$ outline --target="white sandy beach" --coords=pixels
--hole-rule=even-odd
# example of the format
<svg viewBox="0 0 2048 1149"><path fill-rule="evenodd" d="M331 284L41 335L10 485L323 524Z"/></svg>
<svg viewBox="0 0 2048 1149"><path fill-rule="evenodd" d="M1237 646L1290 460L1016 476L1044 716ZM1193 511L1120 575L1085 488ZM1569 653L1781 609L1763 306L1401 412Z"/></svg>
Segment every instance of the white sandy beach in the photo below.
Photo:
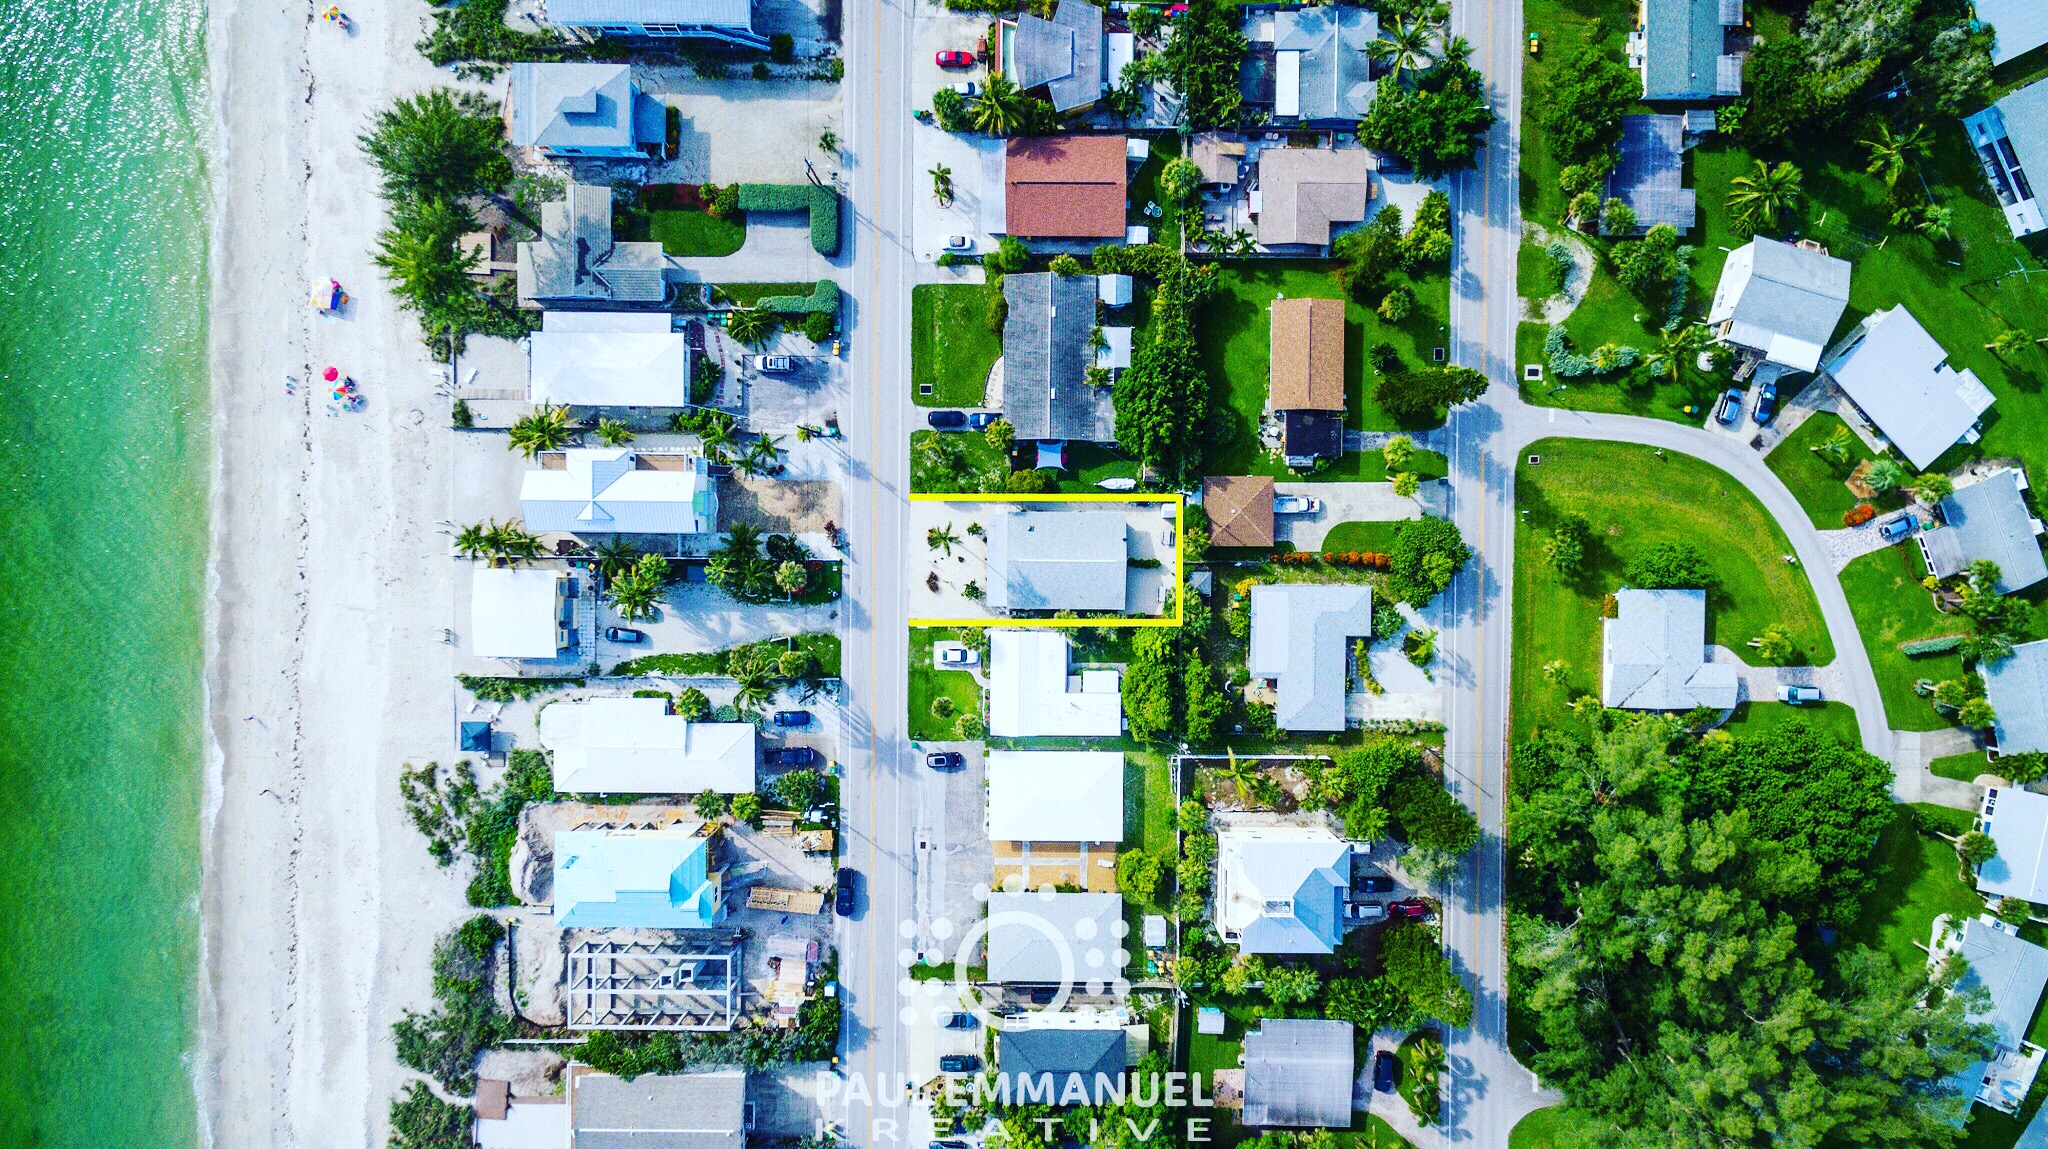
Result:
<svg viewBox="0 0 2048 1149"><path fill-rule="evenodd" d="M433 936L463 916L463 870L437 870L402 814L395 779L402 760L449 756L452 656L440 640L450 604L447 543L436 531L449 503L447 399L438 396L414 318L398 310L368 258L383 210L355 137L392 95L449 81L413 51L428 9L416 0L349 0L354 35L317 20L313 0L217 0L209 18L216 125L212 174L218 206L211 270L216 451L209 775L205 811L202 1056L195 1068L206 1142L219 1148L383 1145L387 1106L403 1078L387 1035L401 1008L426 1005ZM282 378L333 364L357 379L369 395L366 412L328 418L325 390L306 386L287 397ZM345 318L321 319L305 303L312 275L339 277L355 300Z"/></svg>

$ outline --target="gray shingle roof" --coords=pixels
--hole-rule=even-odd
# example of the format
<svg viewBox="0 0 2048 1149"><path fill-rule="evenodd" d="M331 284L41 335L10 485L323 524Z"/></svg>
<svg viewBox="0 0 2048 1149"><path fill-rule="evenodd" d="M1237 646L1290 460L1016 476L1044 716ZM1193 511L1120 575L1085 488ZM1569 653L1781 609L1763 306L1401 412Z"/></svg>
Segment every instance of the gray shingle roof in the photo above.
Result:
<svg viewBox="0 0 2048 1149"><path fill-rule="evenodd" d="M1844 260L1773 239L1757 238L1730 253L1709 311L1708 322L1715 327L1728 324L1725 340L1766 354L1770 361L1805 371L1814 370L1848 304L1852 266Z"/></svg>
<svg viewBox="0 0 2048 1149"><path fill-rule="evenodd" d="M1017 893L995 892L989 897L986 939L987 977L994 983L1039 985L1082 984L1092 981L1111 982L1125 975L1117 957L1124 944L1118 932L1122 927L1122 898L1116 894L1086 893L1054 893L1049 899L1035 892Z"/></svg>
<svg viewBox="0 0 2048 1149"><path fill-rule="evenodd" d="M599 1073L577 1073L572 1084L573 1142L577 1149L740 1149L746 1141L744 1129L745 1073L731 1072L670 1075L643 1075L630 1080Z"/></svg>
<svg viewBox="0 0 2048 1149"><path fill-rule="evenodd" d="M1740 58L1724 57L1724 0L1645 0L1645 98L1651 100L1703 99L1740 95ZM1740 24L1739 5L1730 24ZM1732 70L1723 66L1723 60L1732 61Z"/></svg>
<svg viewBox="0 0 2048 1149"><path fill-rule="evenodd" d="M1245 1075L1242 1123L1253 1127L1350 1127L1355 1063L1352 1023L1337 1020L1267 1019L1259 1030L1245 1035L1242 1049Z"/></svg>
<svg viewBox="0 0 2048 1149"><path fill-rule="evenodd" d="M521 302L551 307L599 307L608 305L661 304L667 296L664 275L667 259L659 242L614 242L611 188L571 183L563 200L542 204L540 238L517 245L518 290Z"/></svg>
<svg viewBox="0 0 2048 1149"><path fill-rule="evenodd" d="M1346 6L1321 6L1273 13L1274 51L1298 51L1298 121L1302 123L1333 122L1352 124L1366 116L1377 86L1370 78L1367 47L1379 34L1377 14L1367 8Z"/></svg>
<svg viewBox="0 0 2048 1149"><path fill-rule="evenodd" d="M1059 1078L1057 1085L1063 1089L1069 1074L1082 1074L1083 1086L1093 1094L1098 1074L1114 1079L1125 1070L1125 1032L1120 1028L1063 1028L1005 1029L998 1034L998 1071L1012 1077L1052 1073Z"/></svg>
<svg viewBox="0 0 2048 1149"><path fill-rule="evenodd" d="M1607 179L1607 196L1620 199L1634 210L1640 231L1664 223L1684 232L1692 229L1696 220L1696 191L1682 186L1684 117L1677 115L1624 115L1618 163Z"/></svg>
<svg viewBox="0 0 2048 1149"><path fill-rule="evenodd" d="M1734 708L1738 700L1738 679L1733 665L1706 663L1706 596L1703 590L1675 589L1653 590L1624 589L1617 592L1617 617L1604 621L1602 641L1602 703L1605 707L1644 710L1688 710L1701 705L1722 709Z"/></svg>
<svg viewBox="0 0 2048 1149"><path fill-rule="evenodd" d="M1104 511L1007 510L989 526L987 604L994 609L1031 610L1123 611L1127 605L1128 525L1121 509Z"/></svg>
<svg viewBox="0 0 2048 1149"><path fill-rule="evenodd" d="M1999 1047L2017 1050L2025 1039L2035 1010L2048 983L2048 949L1992 927L1977 918L1963 923L1959 955L1969 964L1969 971L1957 985L1963 990L1980 984L1991 994L1989 1010L1971 1012L1970 1020L1991 1025Z"/></svg>
<svg viewBox="0 0 2048 1149"><path fill-rule="evenodd" d="M1019 15L1010 58L1005 61L1006 69L1018 87L1028 90L1044 85L1056 110L1062 112L1094 103L1100 97L1103 83L1103 10L1087 0L1060 0L1050 21L1030 14Z"/></svg>
<svg viewBox="0 0 2048 1149"><path fill-rule="evenodd" d="M2000 567L1997 593L2005 594L2024 589L2048 577L2048 566L2032 524L2033 518L2022 493L2022 472L2008 468L1957 489L1939 505L1946 525L1921 533L1917 539L1931 572L1942 579L1963 573L1972 561L1988 558Z"/></svg>
<svg viewBox="0 0 2048 1149"><path fill-rule="evenodd" d="M2048 750L2048 639L2016 645L2012 657L1996 663L1980 663L1979 670L1985 682L1986 696L1997 715L1993 730L2000 751L2006 754Z"/></svg>
<svg viewBox="0 0 2048 1149"><path fill-rule="evenodd" d="M1055 276L1047 272L1005 275L1002 286L1009 309L1003 332L1003 409L1019 440L1073 440L1104 443L1114 441L1114 414L1110 388L1090 386L1085 373L1094 360L1089 337L1096 323L1096 276Z"/></svg>
<svg viewBox="0 0 2048 1149"><path fill-rule="evenodd" d="M1296 583L1254 586L1250 601L1251 633L1247 669L1252 677L1278 680L1275 720L1282 729L1297 731L1339 731L1345 729L1350 640L1371 635L1372 589L1364 584L1313 585Z"/></svg>
<svg viewBox="0 0 2048 1149"><path fill-rule="evenodd" d="M550 150L632 150L636 145L634 110L636 94L628 64L521 63L511 66L512 145Z"/></svg>

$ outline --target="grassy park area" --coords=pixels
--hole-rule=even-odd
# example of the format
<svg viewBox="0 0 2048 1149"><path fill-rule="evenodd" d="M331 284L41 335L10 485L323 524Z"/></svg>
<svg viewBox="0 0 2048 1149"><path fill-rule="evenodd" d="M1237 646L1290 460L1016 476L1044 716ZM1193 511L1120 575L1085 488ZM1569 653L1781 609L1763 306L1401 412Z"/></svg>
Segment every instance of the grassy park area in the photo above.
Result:
<svg viewBox="0 0 2048 1149"><path fill-rule="evenodd" d="M977 407L983 403L988 373L1002 353L1001 335L991 328L988 318L989 287L981 284L921 284L912 290L912 354L913 396L917 405L939 407Z"/></svg>
<svg viewBox="0 0 2048 1149"><path fill-rule="evenodd" d="M908 702L910 737L922 740L951 740L960 737L960 719L965 716L983 717L983 692L971 673L964 670L937 670L933 664L932 647L937 640L963 639L962 635L951 629L913 628L910 632ZM949 702L934 705L941 697ZM949 708L951 712L944 714L937 711Z"/></svg>
<svg viewBox="0 0 2048 1149"><path fill-rule="evenodd" d="M1779 560L1791 548L1776 523L1748 491L1724 473L1698 460L1670 453L1658 459L1648 447L1606 442L1543 440L1528 450L1541 464L1519 463L1517 499L1524 516L1516 533L1513 694L1513 737L1517 742L1540 727L1571 722L1569 698L1598 690L1603 597L1621 585L1628 558L1654 543L1686 543L1700 551L1716 577L1708 599L1707 641L1749 656L1747 642L1773 623L1789 630L1799 662L1819 665L1831 661L1835 653L1803 570ZM1569 512L1587 517L1595 538L1578 577L1561 578L1544 557L1543 541L1558 519ZM1545 679L1541 668L1556 660L1568 664L1565 689Z"/></svg>

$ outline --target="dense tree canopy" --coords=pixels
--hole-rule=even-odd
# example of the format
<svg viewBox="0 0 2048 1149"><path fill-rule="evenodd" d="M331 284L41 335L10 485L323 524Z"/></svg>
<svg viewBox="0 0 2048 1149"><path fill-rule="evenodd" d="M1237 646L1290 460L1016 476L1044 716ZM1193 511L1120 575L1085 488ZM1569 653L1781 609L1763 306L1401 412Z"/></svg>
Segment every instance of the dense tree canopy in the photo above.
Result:
<svg viewBox="0 0 2048 1149"><path fill-rule="evenodd" d="M1620 143L1622 115L1643 96L1643 82L1616 51L1603 44L1587 43L1580 45L1542 85L1532 104L1554 150L1568 163L1578 163L1613 150Z"/></svg>
<svg viewBox="0 0 2048 1149"><path fill-rule="evenodd" d="M451 201L504 186L513 176L504 148L503 120L482 98L437 87L418 95L400 98L373 119L371 131L358 138L361 148L382 175L384 196L389 201Z"/></svg>
<svg viewBox="0 0 2048 1149"><path fill-rule="evenodd" d="M1173 23L1173 33L1162 54L1170 81L1182 100L1184 122L1195 128L1231 127L1238 122L1242 101L1238 74L1249 44L1239 29L1237 8L1220 0L1191 0L1186 11Z"/></svg>
<svg viewBox="0 0 2048 1149"><path fill-rule="evenodd" d="M1464 60L1452 57L1419 74L1413 84L1398 81L1381 83L1358 133L1360 141L1377 150L1390 152L1411 162L1422 175L1433 179L1474 165L1474 154L1494 120L1482 76Z"/></svg>
<svg viewBox="0 0 2048 1149"><path fill-rule="evenodd" d="M1113 398L1117 443L1174 486L1183 486L1200 479L1208 437L1213 384L1200 362L1194 330L1194 314L1213 284L1214 265L1194 265L1175 252L1161 262L1158 288L1153 298L1153 322L1133 353L1132 365L1115 380Z"/></svg>
<svg viewBox="0 0 2048 1149"><path fill-rule="evenodd" d="M1438 418L1451 407L1477 398L1484 393L1488 385L1486 377L1476 369L1455 365L1428 365L1413 371L1376 377L1374 385L1374 400L1396 419L1415 420Z"/></svg>
<svg viewBox="0 0 2048 1149"><path fill-rule="evenodd" d="M1425 603L1443 590L1473 554L1456 527L1447 520L1426 516L1420 519L1405 521L1397 525L1394 541L1389 552L1391 570L1399 591L1406 600L1417 605Z"/></svg>

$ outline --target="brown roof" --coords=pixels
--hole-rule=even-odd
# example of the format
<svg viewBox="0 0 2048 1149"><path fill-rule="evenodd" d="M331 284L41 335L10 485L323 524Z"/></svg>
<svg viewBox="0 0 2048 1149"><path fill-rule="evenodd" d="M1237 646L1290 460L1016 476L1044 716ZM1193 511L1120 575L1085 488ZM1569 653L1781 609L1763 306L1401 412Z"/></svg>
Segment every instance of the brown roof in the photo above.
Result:
<svg viewBox="0 0 2048 1149"><path fill-rule="evenodd" d="M509 1100L509 1083L505 1080L478 1078L475 1095L475 1109L477 1117L488 1120L502 1120L506 1118Z"/></svg>
<svg viewBox="0 0 2048 1149"><path fill-rule="evenodd" d="M1273 410L1316 410L1339 411L1344 410L1345 333L1344 302L1334 299L1293 298L1277 300L1271 305L1270 403Z"/></svg>
<svg viewBox="0 0 2048 1149"><path fill-rule="evenodd" d="M1370 175L1375 165L1371 153L1363 149L1299 148L1267 148L1259 153L1257 164L1262 203L1257 235L1260 244L1329 244L1333 225L1362 221L1371 196Z"/></svg>
<svg viewBox="0 0 2048 1149"><path fill-rule="evenodd" d="M1204 507L1210 520L1211 545L1227 547L1265 547L1274 543L1274 481L1267 477L1230 476L1205 478L1203 488Z"/></svg>
<svg viewBox="0 0 2048 1149"><path fill-rule="evenodd" d="M1013 236L1044 238L1122 238L1125 234L1127 190L1126 139L1120 136L1066 136L1012 139L1006 148L1006 231Z"/></svg>
<svg viewBox="0 0 2048 1149"><path fill-rule="evenodd" d="M1201 172L1204 184L1236 185L1241 177L1241 163L1247 152L1245 141L1227 139L1219 133L1203 133L1192 137L1191 158Z"/></svg>

